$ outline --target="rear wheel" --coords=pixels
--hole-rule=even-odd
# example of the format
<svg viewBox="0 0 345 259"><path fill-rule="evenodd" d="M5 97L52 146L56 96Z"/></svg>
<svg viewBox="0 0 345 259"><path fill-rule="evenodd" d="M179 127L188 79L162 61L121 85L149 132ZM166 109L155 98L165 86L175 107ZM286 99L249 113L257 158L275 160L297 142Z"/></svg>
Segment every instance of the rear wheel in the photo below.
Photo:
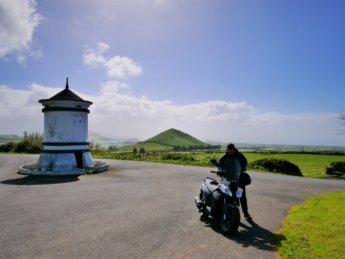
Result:
<svg viewBox="0 0 345 259"><path fill-rule="evenodd" d="M240 213L237 207L230 207L229 206L227 215L226 215L223 213L221 221L221 228L224 234L232 234L237 233L240 222Z"/></svg>

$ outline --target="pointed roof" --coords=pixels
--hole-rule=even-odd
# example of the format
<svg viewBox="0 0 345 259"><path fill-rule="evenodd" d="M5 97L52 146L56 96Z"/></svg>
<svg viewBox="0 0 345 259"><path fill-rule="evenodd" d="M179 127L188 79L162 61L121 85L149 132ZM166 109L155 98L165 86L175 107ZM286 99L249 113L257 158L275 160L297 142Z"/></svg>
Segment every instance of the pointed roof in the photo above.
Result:
<svg viewBox="0 0 345 259"><path fill-rule="evenodd" d="M48 99L41 100L38 102L49 100L69 100L78 101L87 102L91 104L92 104L92 102L86 101L84 100L72 91L69 88L68 82L68 78L66 78L66 84L65 89Z"/></svg>
<svg viewBox="0 0 345 259"><path fill-rule="evenodd" d="M68 77L66 80L66 84L65 89L53 96L54 97L49 98L49 100L72 100L85 101L69 89L68 81Z"/></svg>

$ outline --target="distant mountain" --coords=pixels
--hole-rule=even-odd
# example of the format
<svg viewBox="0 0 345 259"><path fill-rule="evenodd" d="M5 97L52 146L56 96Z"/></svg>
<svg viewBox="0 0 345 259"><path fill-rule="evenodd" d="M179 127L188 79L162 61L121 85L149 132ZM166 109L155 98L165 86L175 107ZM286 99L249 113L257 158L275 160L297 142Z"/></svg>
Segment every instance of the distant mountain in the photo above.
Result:
<svg viewBox="0 0 345 259"><path fill-rule="evenodd" d="M171 128L145 141L142 142L145 143L154 143L166 146L172 146L170 147L179 146L187 147L190 146L205 146L209 145L195 138L190 135L179 130Z"/></svg>
<svg viewBox="0 0 345 259"><path fill-rule="evenodd" d="M134 144L125 146L120 148L121 151L133 151L134 147L138 149L143 148L147 151L165 151L172 150L177 147L183 147L187 148L191 146L197 146L199 147L204 146L208 146L209 144L203 142L195 138L188 134L176 129L172 128L156 135L153 137L141 142Z"/></svg>
<svg viewBox="0 0 345 259"><path fill-rule="evenodd" d="M0 135L0 143L15 142L23 139L24 138L17 135L11 134L6 134L4 135Z"/></svg>
<svg viewBox="0 0 345 259"><path fill-rule="evenodd" d="M103 136L94 132L90 131L88 135L89 140L97 143L100 142L113 142L113 139L106 137Z"/></svg>
<svg viewBox="0 0 345 259"><path fill-rule="evenodd" d="M140 140L136 138L116 138L106 137L92 131L89 131L88 138L90 142L93 142L101 145L101 146L106 148L110 146L120 146L129 145L135 143L136 143Z"/></svg>

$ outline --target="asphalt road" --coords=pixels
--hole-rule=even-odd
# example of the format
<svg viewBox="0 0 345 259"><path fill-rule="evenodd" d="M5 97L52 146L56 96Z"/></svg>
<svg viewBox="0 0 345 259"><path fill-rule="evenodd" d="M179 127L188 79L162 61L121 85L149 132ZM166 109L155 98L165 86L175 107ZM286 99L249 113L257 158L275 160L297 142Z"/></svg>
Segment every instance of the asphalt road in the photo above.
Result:
<svg viewBox="0 0 345 259"><path fill-rule="evenodd" d="M129 161L108 160L112 169L102 174L73 177L52 178L23 176L16 173L19 166L25 163L33 163L37 161L38 156L20 155L0 155L0 258L257 258L275 258L275 250L277 238L285 238L276 234L280 227L283 219L292 205L298 204L311 195L328 192L345 191L345 181L311 179L259 173L251 173L253 181L247 188L248 201L250 212L254 219L251 224L243 219L237 236L225 236L221 233L218 223L211 220L207 223L199 221L199 215L194 203L194 197L198 194L201 180L210 173L211 168L192 167Z"/></svg>

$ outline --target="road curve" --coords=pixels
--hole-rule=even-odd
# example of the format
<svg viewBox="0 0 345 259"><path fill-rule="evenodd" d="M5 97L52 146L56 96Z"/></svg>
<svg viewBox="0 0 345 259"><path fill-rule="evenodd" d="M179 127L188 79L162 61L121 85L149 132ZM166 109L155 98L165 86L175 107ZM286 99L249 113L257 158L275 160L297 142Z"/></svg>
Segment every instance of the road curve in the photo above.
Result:
<svg viewBox="0 0 345 259"><path fill-rule="evenodd" d="M242 219L238 235L232 237L222 235L216 222L211 220L207 223L199 221L199 215L194 203L194 197L198 194L201 180L208 175L210 168L194 167L142 162L111 160L103 160L110 163L111 169L106 173L76 177L65 177L55 178L22 176L16 173L19 166L28 163L35 163L39 156L27 155L9 155L1 154L0 162L0 258L257 258L275 258L276 237L285 238L276 234L291 205L300 204L307 196L329 192L345 191L345 181L312 179L260 173L251 173L253 182L247 189L249 208L254 220L251 224Z"/></svg>

